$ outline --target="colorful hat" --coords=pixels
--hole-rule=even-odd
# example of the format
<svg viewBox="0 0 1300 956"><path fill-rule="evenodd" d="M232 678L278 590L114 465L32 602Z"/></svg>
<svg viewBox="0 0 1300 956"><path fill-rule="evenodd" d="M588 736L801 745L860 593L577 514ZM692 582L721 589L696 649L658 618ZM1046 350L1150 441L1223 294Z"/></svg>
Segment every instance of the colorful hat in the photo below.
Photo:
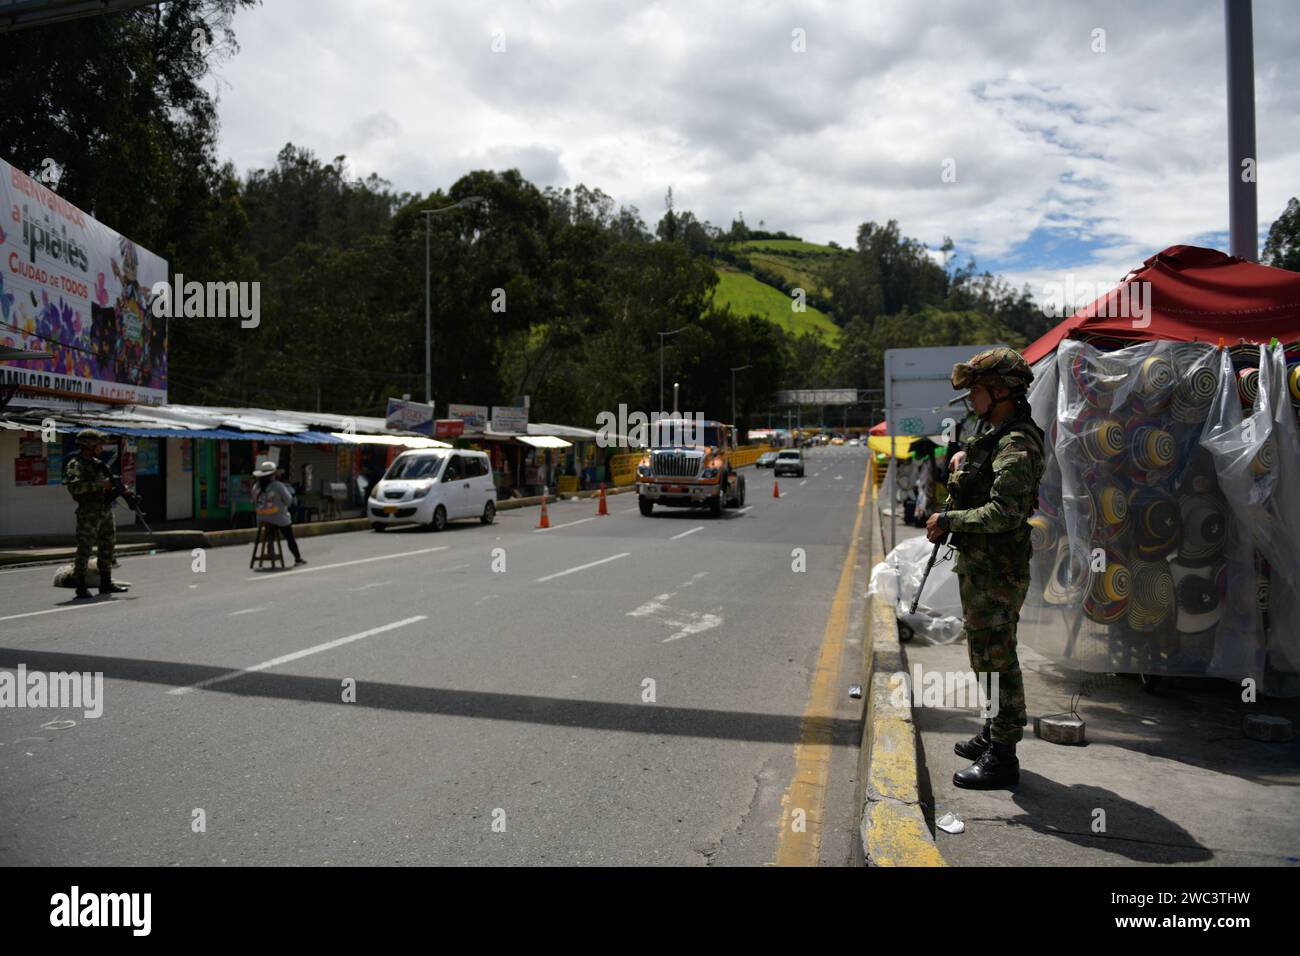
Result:
<svg viewBox="0 0 1300 956"><path fill-rule="evenodd" d="M1237 382L1238 396L1244 410L1253 408L1258 394L1259 382L1259 368L1242 368L1237 371Z"/></svg>
<svg viewBox="0 0 1300 956"><path fill-rule="evenodd" d="M1144 359L1138 370L1136 384L1130 400L1134 408L1144 414L1154 414L1162 411L1169 406L1178 377L1173 363L1166 357L1159 355L1154 355Z"/></svg>
<svg viewBox="0 0 1300 956"><path fill-rule="evenodd" d="M1046 603L1059 606L1077 604L1085 594L1090 582L1090 574L1087 551L1077 546L1072 547L1067 539L1063 538L1058 541L1056 559L1044 590L1044 599Z"/></svg>
<svg viewBox="0 0 1300 956"><path fill-rule="evenodd" d="M1037 513L1028 519L1027 523L1030 529L1030 537L1031 545L1035 554L1051 550L1055 551L1056 545L1059 535L1059 530L1055 522L1045 514Z"/></svg>
<svg viewBox="0 0 1300 956"><path fill-rule="evenodd" d="M1271 433L1261 444L1252 461L1252 472L1257 477L1265 475L1271 472L1276 464L1277 449L1274 437Z"/></svg>
<svg viewBox="0 0 1300 956"><path fill-rule="evenodd" d="M1127 608L1128 625L1135 631L1151 632L1168 620L1174 611L1176 602L1174 580L1167 560L1143 561L1133 561L1131 593Z"/></svg>
<svg viewBox="0 0 1300 956"><path fill-rule="evenodd" d="M1300 360L1289 364L1286 377L1290 398L1293 406L1300 407Z"/></svg>
<svg viewBox="0 0 1300 956"><path fill-rule="evenodd" d="M1176 609L1175 627L1178 632L1186 634L1200 633L1218 624L1222 617L1221 597L1215 569L1211 567L1194 568L1177 562L1170 562L1170 568L1174 581Z"/></svg>
<svg viewBox="0 0 1300 956"><path fill-rule="evenodd" d="M1154 425L1142 424L1132 428L1129 440L1129 446L1134 462L1139 468L1149 471L1164 471L1173 466L1176 456L1176 444L1173 434Z"/></svg>
<svg viewBox="0 0 1300 956"><path fill-rule="evenodd" d="M1132 577L1127 563L1115 552L1106 550L1104 570L1092 574L1091 581L1083 605L1084 614L1097 623L1110 624L1120 619L1126 612L1132 588Z"/></svg>
<svg viewBox="0 0 1300 956"><path fill-rule="evenodd" d="M1142 487L1133 491L1129 504L1129 508L1135 557L1145 559L1163 558L1178 547L1181 535L1180 511L1177 503L1172 496L1160 489L1151 487Z"/></svg>
<svg viewBox="0 0 1300 956"><path fill-rule="evenodd" d="M1086 455L1094 461L1103 461L1114 457L1122 453L1125 447L1124 430L1119 421L1113 418L1097 416L1090 416L1085 420L1080 422L1078 433Z"/></svg>
<svg viewBox="0 0 1300 956"><path fill-rule="evenodd" d="M1225 544L1228 524L1228 512L1226 502L1215 494L1197 493L1179 497L1180 521L1182 532L1179 554L1181 560L1191 565L1202 564L1212 561L1222 553Z"/></svg>
<svg viewBox="0 0 1300 956"><path fill-rule="evenodd" d="M1079 349L1072 358L1070 365L1071 376L1082 399L1094 408L1109 409L1115 391L1123 380L1123 376L1117 374L1109 368L1109 364L1103 354L1095 352L1089 355L1089 349Z"/></svg>
<svg viewBox="0 0 1300 956"><path fill-rule="evenodd" d="M1218 388L1218 374L1216 368L1206 361L1191 367L1184 372L1174 388L1170 406L1170 413L1175 421L1190 424L1199 423L1205 420Z"/></svg>

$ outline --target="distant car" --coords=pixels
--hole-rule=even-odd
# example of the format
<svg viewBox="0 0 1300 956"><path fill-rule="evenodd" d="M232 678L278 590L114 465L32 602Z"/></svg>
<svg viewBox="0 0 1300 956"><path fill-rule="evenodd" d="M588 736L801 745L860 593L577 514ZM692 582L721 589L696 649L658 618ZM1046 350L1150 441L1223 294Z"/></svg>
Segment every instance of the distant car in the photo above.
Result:
<svg viewBox="0 0 1300 956"><path fill-rule="evenodd" d="M861 443L860 439L856 438L852 438L846 443L850 446L859 446Z"/></svg>
<svg viewBox="0 0 1300 956"><path fill-rule="evenodd" d="M777 458L777 452L766 452L759 456L754 465L758 468L772 468Z"/></svg>
<svg viewBox="0 0 1300 956"><path fill-rule="evenodd" d="M468 450L422 450L405 452L396 458L383 477L370 491L367 507L372 528L377 532L399 524L424 524L436 531L442 530L451 519L477 518L484 524L492 524L495 516L495 492L490 461L486 453Z"/></svg>
<svg viewBox="0 0 1300 956"><path fill-rule="evenodd" d="M798 477L804 477L804 464L802 452L796 449L787 449L779 452L773 467L776 476L783 474L793 474Z"/></svg>
<svg viewBox="0 0 1300 956"><path fill-rule="evenodd" d="M839 436L836 436L830 440L833 446L841 446L845 443L843 438Z"/></svg>

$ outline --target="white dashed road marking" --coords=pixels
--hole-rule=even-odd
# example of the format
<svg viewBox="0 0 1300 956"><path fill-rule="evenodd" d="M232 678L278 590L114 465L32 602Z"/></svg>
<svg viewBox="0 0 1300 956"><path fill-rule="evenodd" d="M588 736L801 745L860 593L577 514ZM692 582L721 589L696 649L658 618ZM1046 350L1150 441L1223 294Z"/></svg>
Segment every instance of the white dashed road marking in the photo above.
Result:
<svg viewBox="0 0 1300 956"><path fill-rule="evenodd" d="M550 575L535 579L535 583L542 583L557 578L584 570L616 560L629 556L631 553L621 553L560 572Z"/></svg>

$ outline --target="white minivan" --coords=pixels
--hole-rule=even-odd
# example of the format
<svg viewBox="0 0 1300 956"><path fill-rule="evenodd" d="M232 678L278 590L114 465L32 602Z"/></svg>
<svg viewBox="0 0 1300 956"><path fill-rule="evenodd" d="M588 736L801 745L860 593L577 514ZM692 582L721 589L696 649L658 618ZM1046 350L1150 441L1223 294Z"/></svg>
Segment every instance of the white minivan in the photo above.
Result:
<svg viewBox="0 0 1300 956"><path fill-rule="evenodd" d="M495 516L496 492L488 455L484 452L457 449L407 451L397 457L383 477L370 492L367 508L373 530L381 531L392 525L419 523L440 532L450 519L477 518L484 524L491 524Z"/></svg>

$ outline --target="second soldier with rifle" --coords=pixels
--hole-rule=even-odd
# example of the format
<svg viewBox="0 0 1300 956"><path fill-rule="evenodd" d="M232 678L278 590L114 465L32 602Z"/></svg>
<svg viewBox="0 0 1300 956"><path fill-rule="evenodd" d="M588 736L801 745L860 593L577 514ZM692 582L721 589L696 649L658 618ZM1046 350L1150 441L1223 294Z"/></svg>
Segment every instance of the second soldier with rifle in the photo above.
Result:
<svg viewBox="0 0 1300 956"><path fill-rule="evenodd" d="M135 496L127 490L98 456L108 436L96 429L83 429L75 437L80 451L65 465L63 481L77 503L76 518L76 555L74 561L74 578L77 599L91 598L87 577L91 551L96 551L100 594L123 593L127 588L112 582L115 544L115 521L113 502L120 495L134 511L138 505Z"/></svg>

